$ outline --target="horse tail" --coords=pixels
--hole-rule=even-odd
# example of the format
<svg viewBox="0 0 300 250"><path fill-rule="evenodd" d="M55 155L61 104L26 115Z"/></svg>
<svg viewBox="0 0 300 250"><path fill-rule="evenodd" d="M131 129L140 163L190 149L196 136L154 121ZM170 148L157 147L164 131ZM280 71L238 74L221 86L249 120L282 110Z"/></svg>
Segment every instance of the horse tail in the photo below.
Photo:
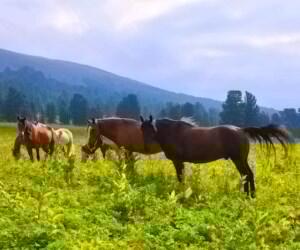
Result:
<svg viewBox="0 0 300 250"><path fill-rule="evenodd" d="M259 142L259 144L261 144L265 143L267 147L268 153L270 152L270 148L272 148L276 154L274 143L272 139L275 138L280 143L283 148L285 152L285 156L287 156L288 152L288 145L292 143L293 141L292 137L290 135L287 130L283 128L278 126L278 125L271 124L266 126L260 127L252 127L242 128L242 131L247 134L247 136L254 140Z"/></svg>

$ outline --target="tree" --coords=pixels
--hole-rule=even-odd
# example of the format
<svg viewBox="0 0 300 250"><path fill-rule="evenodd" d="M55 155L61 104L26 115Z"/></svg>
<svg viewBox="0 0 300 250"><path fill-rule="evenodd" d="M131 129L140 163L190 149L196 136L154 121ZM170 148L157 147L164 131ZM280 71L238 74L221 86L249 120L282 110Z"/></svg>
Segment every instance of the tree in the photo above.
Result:
<svg viewBox="0 0 300 250"><path fill-rule="evenodd" d="M20 115L24 115L24 113L22 109L24 108L25 101L25 97L22 93L15 89L10 87L8 90L8 92L6 98L5 98L3 107L4 111L4 117L7 121L12 122L14 122L15 121L17 116Z"/></svg>
<svg viewBox="0 0 300 250"><path fill-rule="evenodd" d="M271 119L271 123L278 125L282 124L282 121L280 115L278 113L274 113L273 115L272 113Z"/></svg>
<svg viewBox="0 0 300 250"><path fill-rule="evenodd" d="M101 118L103 117L103 113L101 108L100 105L96 105L96 107L93 107L89 109L89 117L96 118Z"/></svg>
<svg viewBox="0 0 300 250"><path fill-rule="evenodd" d="M123 98L117 106L116 113L117 116L119 117L130 118L138 120L140 115L140 106L136 95L134 94L129 94L129 95Z"/></svg>
<svg viewBox="0 0 300 250"><path fill-rule="evenodd" d="M244 104L242 101L242 91L232 90L228 92L226 102L222 105L223 109L221 113L220 112L221 123L224 124L230 124L242 127L244 124Z"/></svg>
<svg viewBox="0 0 300 250"><path fill-rule="evenodd" d="M194 113L194 105L188 102L186 102L186 103L182 105L181 112L181 116L186 117L193 117Z"/></svg>
<svg viewBox="0 0 300 250"><path fill-rule="evenodd" d="M207 111L201 103L197 102L196 103L194 106L194 113L193 118L199 125L203 126L207 126L209 123L208 113Z"/></svg>
<svg viewBox="0 0 300 250"><path fill-rule="evenodd" d="M244 116L245 118L244 122L244 126L257 126L259 123L259 114L260 110L256 103L257 103L256 97L252 94L246 91L245 102L245 108L244 112L245 112Z"/></svg>
<svg viewBox="0 0 300 250"><path fill-rule="evenodd" d="M218 110L214 108L210 108L208 111L208 122L210 126L213 126L218 124L219 122L219 112Z"/></svg>
<svg viewBox="0 0 300 250"><path fill-rule="evenodd" d="M78 125L82 125L86 123L88 116L88 103L87 101L82 95L78 94L74 94L72 100L71 98L69 110L70 112L70 116L72 120L73 124Z"/></svg>
<svg viewBox="0 0 300 250"><path fill-rule="evenodd" d="M172 119L178 120L182 118L181 112L181 108L180 104L177 104L173 105L170 107L168 116Z"/></svg>
<svg viewBox="0 0 300 250"><path fill-rule="evenodd" d="M283 121L285 125L289 128L297 128L299 126L298 121L298 114L296 110L297 109L291 108L287 108L280 112Z"/></svg>
<svg viewBox="0 0 300 250"><path fill-rule="evenodd" d="M270 119L267 113L263 112L260 112L259 115L259 122L258 126L265 126L269 124L270 123Z"/></svg>
<svg viewBox="0 0 300 250"><path fill-rule="evenodd" d="M60 122L64 124L69 124L70 120L69 112L68 111L67 104L64 100L60 98L58 101L58 113Z"/></svg>
<svg viewBox="0 0 300 250"><path fill-rule="evenodd" d="M52 103L48 103L46 106L46 115L48 123L55 123L56 117L56 108L54 104Z"/></svg>

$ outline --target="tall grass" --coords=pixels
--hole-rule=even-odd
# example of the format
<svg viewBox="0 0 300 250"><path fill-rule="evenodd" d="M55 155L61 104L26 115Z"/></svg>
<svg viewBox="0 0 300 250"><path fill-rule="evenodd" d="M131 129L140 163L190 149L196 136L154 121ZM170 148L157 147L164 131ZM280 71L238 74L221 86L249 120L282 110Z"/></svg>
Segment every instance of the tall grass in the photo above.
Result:
<svg viewBox="0 0 300 250"><path fill-rule="evenodd" d="M298 145L289 159L282 159L283 153L278 145L278 157L268 160L264 151L252 144L250 162L256 173L257 199L247 198L240 190L240 176L232 163L228 161L218 161L208 164L187 164L187 176L183 185L177 182L173 165L170 161L152 155L151 159L143 157L135 163L133 172L123 161L109 160L89 161L85 163L80 163L80 143L84 142L85 128L75 128L77 158L73 169L68 169L68 163L61 154L56 160L31 163L28 159L26 152L22 150L22 160L16 161L12 158L11 151L15 134L15 128L0 127L0 249L187 249L300 249L300 198L299 165L300 149ZM67 171L72 171L71 182L65 182Z"/></svg>

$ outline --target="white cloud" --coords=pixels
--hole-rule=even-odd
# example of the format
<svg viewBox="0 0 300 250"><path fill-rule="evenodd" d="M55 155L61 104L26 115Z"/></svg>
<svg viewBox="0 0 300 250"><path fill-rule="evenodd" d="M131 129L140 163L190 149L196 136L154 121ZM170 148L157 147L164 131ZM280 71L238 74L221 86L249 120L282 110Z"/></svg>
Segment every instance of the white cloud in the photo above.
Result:
<svg viewBox="0 0 300 250"><path fill-rule="evenodd" d="M180 7L195 3L210 2L215 0L162 0L164 1L158 0L114 0L107 2L105 8L112 10L111 13L107 11L111 16L111 20L113 24L117 31L121 31L136 30L141 24L171 12Z"/></svg>
<svg viewBox="0 0 300 250"><path fill-rule="evenodd" d="M300 33L292 33L288 34L280 33L282 34L267 35L263 35L259 36L257 35L246 37L244 38L245 42L251 46L259 48L264 48L281 46L288 45L300 42Z"/></svg>
<svg viewBox="0 0 300 250"><path fill-rule="evenodd" d="M50 27L62 33L80 35L88 31L88 24L73 10L69 8L63 7L59 7L61 8L55 8L52 13L50 13L46 19L46 25L48 24Z"/></svg>

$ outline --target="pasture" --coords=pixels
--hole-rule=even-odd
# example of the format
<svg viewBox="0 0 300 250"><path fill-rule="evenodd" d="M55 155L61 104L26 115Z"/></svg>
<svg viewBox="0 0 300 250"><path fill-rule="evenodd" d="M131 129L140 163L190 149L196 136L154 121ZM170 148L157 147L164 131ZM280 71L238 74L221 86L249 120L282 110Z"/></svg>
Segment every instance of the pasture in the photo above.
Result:
<svg viewBox="0 0 300 250"><path fill-rule="evenodd" d="M266 151L255 145L251 145L250 166L255 169L257 193L255 199L246 198L245 194L240 191L240 176L231 161L218 161L208 164L187 164L186 178L184 184L178 184L174 168L170 162L157 155L142 158L135 163L134 169L129 168L124 162L113 160L113 153L110 160L89 161L85 163L80 163L80 144L85 143L86 128L70 128L73 132L76 144L76 160L73 170L59 152L52 160L30 163L26 150L22 149L22 159L18 161L13 160L11 151L16 133L14 127L4 123L0 127L0 249L234 249L300 249L300 146L296 146L288 159L282 159L282 149L277 146L277 156L266 159ZM70 176L70 183L66 183L66 176Z"/></svg>

